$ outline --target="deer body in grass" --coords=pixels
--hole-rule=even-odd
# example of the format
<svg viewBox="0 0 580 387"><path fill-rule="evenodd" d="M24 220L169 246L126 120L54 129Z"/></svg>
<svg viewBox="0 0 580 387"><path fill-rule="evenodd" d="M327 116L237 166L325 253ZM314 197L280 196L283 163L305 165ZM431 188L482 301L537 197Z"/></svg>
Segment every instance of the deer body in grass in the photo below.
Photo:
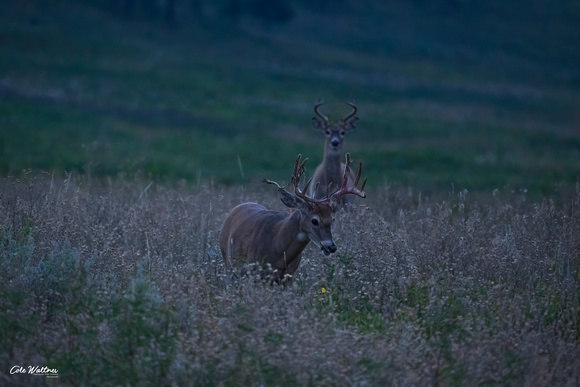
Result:
<svg viewBox="0 0 580 387"><path fill-rule="evenodd" d="M316 117L313 117L313 127L320 130L325 134L324 150L323 161L315 170L309 192L309 195L314 198L321 198L327 195L329 191L337 189L342 182L346 167L342 160L343 144L344 138L347 132L355 128L359 117L355 117L357 110L356 106L352 103L347 103L353 110L349 115L334 123L326 116L319 111L320 106L324 103L317 103L314 108ZM339 204L354 203L354 196L348 196L340 199ZM348 176L350 185L354 180L354 176L351 172Z"/></svg>
<svg viewBox="0 0 580 387"><path fill-rule="evenodd" d="M337 201L345 195L350 194L366 197L364 192L365 180L361 188L357 188L363 166L359 165L359 170L354 184L348 186L349 167L350 159L348 154L343 184L330 195L317 199L307 196L305 192L312 181L307 182L303 191L299 187L300 180L304 172L307 159L302 162L300 155L296 161L291 181L293 192L289 192L277 183L269 180L264 181L277 186L279 196L283 204L289 208L290 212L281 212L268 209L257 203L244 203L233 208L224 223L220 236L220 247L228 274L232 273L233 268L239 263L258 263L270 267L274 280L280 281L294 274L300 264L302 252L311 240L318 246L326 256L337 251L332 235L333 214L337 206Z"/></svg>

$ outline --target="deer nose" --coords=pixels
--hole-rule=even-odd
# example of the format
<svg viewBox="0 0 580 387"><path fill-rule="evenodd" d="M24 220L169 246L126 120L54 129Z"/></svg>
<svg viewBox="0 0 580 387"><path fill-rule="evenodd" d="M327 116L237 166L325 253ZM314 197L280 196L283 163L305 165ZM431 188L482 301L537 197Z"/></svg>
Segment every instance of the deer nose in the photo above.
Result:
<svg viewBox="0 0 580 387"><path fill-rule="evenodd" d="M321 249L325 255L329 255L332 253L336 252L337 248L334 242L332 240L330 241L325 241L321 242Z"/></svg>
<svg viewBox="0 0 580 387"><path fill-rule="evenodd" d="M340 142L337 138L333 138L330 143L334 147L339 147L337 146L341 143Z"/></svg>

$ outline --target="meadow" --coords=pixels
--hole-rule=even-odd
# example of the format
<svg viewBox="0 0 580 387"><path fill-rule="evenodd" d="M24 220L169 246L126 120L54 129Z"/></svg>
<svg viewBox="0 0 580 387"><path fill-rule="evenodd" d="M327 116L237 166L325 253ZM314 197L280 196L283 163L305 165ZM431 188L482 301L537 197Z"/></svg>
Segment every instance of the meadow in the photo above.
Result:
<svg viewBox="0 0 580 387"><path fill-rule="evenodd" d="M580 185L555 200L531 201L521 194L474 195L463 191L435 201L423 198L419 192L383 188L367 199L358 201L356 211L338 214L333 232L339 251L327 258L314 245L307 246L301 266L289 286L271 285L249 275L225 286L225 270L216 239L230 207L248 199L282 210L274 190L258 190L176 187L171 189L141 181L115 181L105 186L71 177L64 181L45 179L26 181L2 179L0 201L3 217L0 230L1 262L0 354L3 384L20 385L469 385L576 385L580 379ZM58 370L58 379L7 374L13 365L43 365Z"/></svg>
<svg viewBox="0 0 580 387"><path fill-rule="evenodd" d="M575 1L481 2L438 0L431 2L336 1L336 9L316 9L299 0L290 1L295 17L286 24L264 24L244 15L235 23L216 14L226 1L204 2L204 19L186 18L187 2L181 1L175 24L138 13L129 19L113 12L109 0L0 2L0 385L264 385L580 385L580 130L580 49L580 9ZM312 128L313 105L319 97L328 103L325 112L336 119L350 110L342 102L356 101L360 124L346 139L345 149L364 165L368 198L357 200L353 211L337 213L333 231L338 251L329 258L310 245L290 285L269 284L249 275L226 287L218 236L229 209L244 201L256 201L274 209L283 210L274 188L260 182L262 177L286 183L298 153L310 158L307 176L321 159L323 136ZM11 374L15 366L57 369L57 375Z"/></svg>

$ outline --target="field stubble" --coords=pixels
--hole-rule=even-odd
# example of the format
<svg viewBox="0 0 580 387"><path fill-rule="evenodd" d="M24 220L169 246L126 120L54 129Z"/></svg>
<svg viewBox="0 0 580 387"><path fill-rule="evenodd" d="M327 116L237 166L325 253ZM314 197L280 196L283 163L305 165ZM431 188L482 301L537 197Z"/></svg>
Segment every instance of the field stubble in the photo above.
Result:
<svg viewBox="0 0 580 387"><path fill-rule="evenodd" d="M450 193L447 197L427 198L414 191L384 187L370 193L367 200L358 200L355 211L338 214L334 233L339 252L328 258L310 245L293 283L286 287L264 284L252 278L242 278L227 288L224 283L224 268L217 241L221 225L230 208L243 201L258 201L274 208L282 208L273 190L248 188L203 188L177 184L171 187L130 179L99 182L69 176L65 181L48 178L2 179L0 193L0 306L0 381L12 384L48 384L49 380L7 373L13 365L37 364L59 369L59 384L213 385L340 385L531 384L572 385L580 383L580 185L561 192L556 198L534 201L521 194L495 192L491 194Z"/></svg>

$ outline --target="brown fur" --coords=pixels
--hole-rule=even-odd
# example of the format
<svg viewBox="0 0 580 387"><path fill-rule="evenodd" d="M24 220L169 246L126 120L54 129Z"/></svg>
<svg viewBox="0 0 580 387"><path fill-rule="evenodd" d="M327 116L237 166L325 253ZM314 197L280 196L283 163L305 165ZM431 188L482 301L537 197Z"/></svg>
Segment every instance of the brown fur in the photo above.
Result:
<svg viewBox="0 0 580 387"><path fill-rule="evenodd" d="M314 198L323 198L341 186L345 169L345 164L341 162L342 157L342 149L344 137L348 131L354 129L359 117L353 117L356 112L356 108L353 104L349 104L354 110L352 114L336 122L331 122L328 117L321 114L317 108L322 105L318 103L315 107L315 112L318 116L313 118L313 126L317 129L321 130L325 134L324 151L323 161L315 170L309 192L309 195ZM354 203L354 196L350 195L344 197L339 200L338 204L342 206L346 203ZM350 186L354 181L354 174L351 172L348 177L348 182Z"/></svg>
<svg viewBox="0 0 580 387"><path fill-rule="evenodd" d="M365 180L359 190L357 186L361 175L362 165L353 184L349 187L346 183L350 170L350 157L347 153L343 183L333 194L320 199L314 199L304 194L310 182L308 182L303 191L299 188L308 158L301 162L301 154L296 161L292 177L293 193L288 192L276 182L268 180L263 182L276 185L282 203L292 210L288 213L269 210L256 203L244 203L235 207L226 218L220 236L220 247L227 271L227 281L229 282L232 272L237 263L258 263L264 266L269 266L272 271L274 280L280 281L292 276L299 266L302 251L312 239L326 255L334 253L337 249L332 237L333 214L338 200L348 194L366 197L364 192Z"/></svg>
<svg viewBox="0 0 580 387"><path fill-rule="evenodd" d="M251 263L258 263L270 266L275 272L275 280L281 280L287 275L292 276L300 264L301 254L310 241L314 240L325 251L320 243L325 243L330 250L336 250L331 234L332 214L332 209L327 203L302 203L298 208L286 213L269 210L256 203L244 203L237 206L231 211L224 224L220 237L220 248L225 261L227 270L230 271L236 266L236 262ZM319 221L319 227L313 227L312 222L313 216Z"/></svg>

